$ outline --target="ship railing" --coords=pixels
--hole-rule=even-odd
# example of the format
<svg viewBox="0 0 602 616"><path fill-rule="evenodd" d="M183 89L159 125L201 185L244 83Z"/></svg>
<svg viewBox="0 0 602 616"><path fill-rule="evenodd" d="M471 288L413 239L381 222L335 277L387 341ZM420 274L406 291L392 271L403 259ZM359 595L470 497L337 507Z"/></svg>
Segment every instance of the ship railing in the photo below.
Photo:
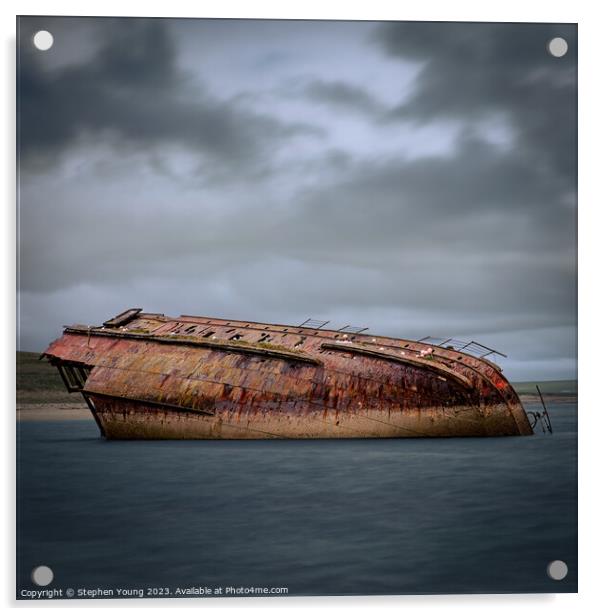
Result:
<svg viewBox="0 0 602 616"><path fill-rule="evenodd" d="M369 328L370 327L365 327L349 325L346 325L335 331L346 333L359 334L364 332L368 330Z"/></svg>
<svg viewBox="0 0 602 616"><path fill-rule="evenodd" d="M299 325L299 327L304 327L314 329L321 329L331 321L326 320L326 321L310 318L309 318Z"/></svg>
<svg viewBox="0 0 602 616"><path fill-rule="evenodd" d="M443 338L427 336L417 341L422 343L463 352L481 358L486 358L491 359L499 356L507 358L507 355L475 341L466 341L453 338Z"/></svg>

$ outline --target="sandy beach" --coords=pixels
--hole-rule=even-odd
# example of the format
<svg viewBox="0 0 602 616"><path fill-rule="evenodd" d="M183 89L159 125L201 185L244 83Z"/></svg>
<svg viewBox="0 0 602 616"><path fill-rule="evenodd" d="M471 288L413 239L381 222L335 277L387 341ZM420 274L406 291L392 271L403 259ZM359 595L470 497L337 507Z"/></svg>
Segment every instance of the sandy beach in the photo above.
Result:
<svg viewBox="0 0 602 616"><path fill-rule="evenodd" d="M16 415L18 421L44 421L71 420L92 419L92 415L84 402L80 403L58 403L36 404L29 404L17 405L17 410Z"/></svg>

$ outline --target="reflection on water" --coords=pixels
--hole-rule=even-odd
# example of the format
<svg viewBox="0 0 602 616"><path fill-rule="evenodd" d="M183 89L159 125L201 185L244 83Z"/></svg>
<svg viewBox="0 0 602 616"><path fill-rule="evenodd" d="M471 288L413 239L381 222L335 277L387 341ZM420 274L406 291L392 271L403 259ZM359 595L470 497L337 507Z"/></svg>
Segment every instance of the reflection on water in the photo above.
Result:
<svg viewBox="0 0 602 616"><path fill-rule="evenodd" d="M112 442L99 439L94 421L24 422L19 425L18 478L18 586L31 588L30 571L39 564L49 565L56 573L52 587L219 586L289 587L289 594L369 594L499 592L575 592L577 587L577 413L575 404L556 404L549 407L555 434L504 438L304 441L222 441ZM565 581L552 581L545 575L548 562L563 559L570 569Z"/></svg>

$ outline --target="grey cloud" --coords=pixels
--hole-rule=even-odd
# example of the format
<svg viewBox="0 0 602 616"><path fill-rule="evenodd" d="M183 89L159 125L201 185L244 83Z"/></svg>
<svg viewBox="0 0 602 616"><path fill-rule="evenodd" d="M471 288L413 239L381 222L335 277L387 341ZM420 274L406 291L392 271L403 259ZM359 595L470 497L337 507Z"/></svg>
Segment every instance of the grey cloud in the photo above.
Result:
<svg viewBox="0 0 602 616"><path fill-rule="evenodd" d="M254 167L274 149L299 134L319 135L314 127L294 122L282 123L267 115L250 112L233 102L216 98L177 67L175 46L163 21L143 19L104 20L100 37L103 42L92 57L83 63L48 71L26 32L35 30L35 22L25 21L19 44L19 70L18 91L20 111L19 134L21 163L40 166L54 163L63 151L83 137L93 140L108 139L140 149L166 144L181 145L238 172L245 166Z"/></svg>
<svg viewBox="0 0 602 616"><path fill-rule="evenodd" d="M394 160L368 165L360 162L346 168L336 181L299 194L287 208L272 208L252 199L234 215L212 218L200 207L180 212L179 216L159 215L142 215L137 208L126 208L117 216L105 216L94 223L94 234L89 229L90 212L58 197L51 211L34 213L46 223L34 228L35 220L25 219L32 233L25 239L23 289L53 291L87 283L102 284L106 280L135 284L137 278L153 276L190 281L204 289L206 281L221 277L247 300L279 306L285 313L300 305L322 312L351 305L368 313L376 307L427 310L445 320L456 314L471 315L473 327L485 317L491 330L563 325L574 319L575 265L573 250L574 220L572 210L560 207L555 184L538 190L542 181L511 157L501 156L496 147L466 138L455 157L436 157L408 162ZM67 227L71 230L60 247L48 231L52 226ZM272 264L268 275L264 263ZM257 274L247 275L256 266Z"/></svg>
<svg viewBox="0 0 602 616"><path fill-rule="evenodd" d="M385 108L376 98L363 88L340 81L311 80L304 86L304 94L309 99L321 103L332 105L339 108L357 112L377 115L383 113Z"/></svg>

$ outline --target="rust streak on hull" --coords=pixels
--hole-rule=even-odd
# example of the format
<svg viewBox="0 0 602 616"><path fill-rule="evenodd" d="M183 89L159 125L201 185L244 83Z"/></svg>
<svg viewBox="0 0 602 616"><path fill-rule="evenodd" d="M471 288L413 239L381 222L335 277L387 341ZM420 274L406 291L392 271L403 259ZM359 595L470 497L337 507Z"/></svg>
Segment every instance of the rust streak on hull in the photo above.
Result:
<svg viewBox="0 0 602 616"><path fill-rule="evenodd" d="M454 349L432 346L415 341L360 334L349 335L330 330L199 317L171 318L131 308L98 327L70 326L46 350L44 356L59 369L68 390L82 392L104 437L112 439L243 439L284 438L377 438L520 435L533 434L519 397L494 363Z"/></svg>

